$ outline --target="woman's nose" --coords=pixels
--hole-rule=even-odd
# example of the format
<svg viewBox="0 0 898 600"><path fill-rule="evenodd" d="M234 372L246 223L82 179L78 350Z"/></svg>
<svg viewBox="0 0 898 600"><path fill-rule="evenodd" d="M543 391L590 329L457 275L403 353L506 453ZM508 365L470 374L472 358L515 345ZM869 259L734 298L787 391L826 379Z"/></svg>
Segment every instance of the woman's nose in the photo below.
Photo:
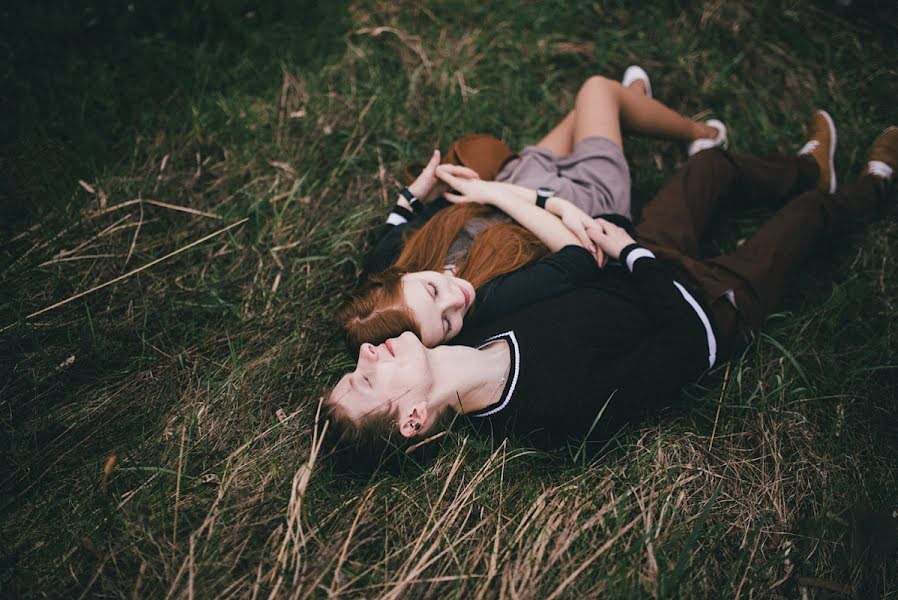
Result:
<svg viewBox="0 0 898 600"><path fill-rule="evenodd" d="M454 285L453 294L452 292L451 297L450 308L462 308L465 304L465 297L460 286Z"/></svg>

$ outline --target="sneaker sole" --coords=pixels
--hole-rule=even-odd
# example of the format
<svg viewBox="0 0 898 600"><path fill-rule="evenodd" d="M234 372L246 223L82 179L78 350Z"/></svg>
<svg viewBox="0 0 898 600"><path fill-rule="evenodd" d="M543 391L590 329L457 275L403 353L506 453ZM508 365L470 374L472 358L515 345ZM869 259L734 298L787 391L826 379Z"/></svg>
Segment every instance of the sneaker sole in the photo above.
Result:
<svg viewBox="0 0 898 600"><path fill-rule="evenodd" d="M826 110L819 110L827 122L831 136L831 141L829 150L828 163L830 171L830 182L829 193L835 193L837 186L836 173L834 165L834 155L837 143L837 134L835 125L833 119Z"/></svg>

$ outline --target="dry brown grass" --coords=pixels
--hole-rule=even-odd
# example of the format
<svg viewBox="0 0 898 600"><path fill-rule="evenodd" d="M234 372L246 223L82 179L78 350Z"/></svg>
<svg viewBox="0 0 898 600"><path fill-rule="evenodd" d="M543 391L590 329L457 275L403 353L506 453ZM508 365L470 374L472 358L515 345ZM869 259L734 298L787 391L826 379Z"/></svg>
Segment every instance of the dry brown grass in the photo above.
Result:
<svg viewBox="0 0 898 600"><path fill-rule="evenodd" d="M22 224L4 246L2 327L3 368L0 396L4 427L0 596L223 598L436 598L713 597L754 598L895 597L898 560L889 533L897 509L895 398L896 224L892 216L808 268L785 307L743 357L688 391L684 404L622 433L605 448L535 451L515 440L489 441L462 426L440 440L443 450L432 464L365 478L336 471L313 428L320 392L350 365L329 319L355 281L368 233L388 204L402 167L423 151L474 129L499 133L515 145L533 140L562 114L583 75L616 70L638 56L667 100L686 113L722 112L738 149L793 150L804 115L824 99L839 107L841 177L859 167L866 142L895 114L898 71L888 52L894 28L865 18L843 18L810 3L764 5L715 1L692 7L560 6L548 21L539 6L516 2L502 10L457 14L449 3L353 2L340 56L318 71L287 65L265 90L240 89L197 104L197 114L183 130L142 133L119 164L74 178L68 211ZM683 150L660 142L628 141L638 197L648 196L683 158ZM758 214L731 223L719 244L724 246L756 225Z"/></svg>

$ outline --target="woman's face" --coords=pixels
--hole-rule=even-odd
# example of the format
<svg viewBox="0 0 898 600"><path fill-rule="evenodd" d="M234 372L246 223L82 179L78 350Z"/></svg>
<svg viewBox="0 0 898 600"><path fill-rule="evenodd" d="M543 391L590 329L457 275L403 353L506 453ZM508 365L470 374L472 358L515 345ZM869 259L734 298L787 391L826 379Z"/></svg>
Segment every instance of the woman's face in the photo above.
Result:
<svg viewBox="0 0 898 600"><path fill-rule="evenodd" d="M432 389L433 376L428 359L427 350L413 333L405 332L398 337L389 339L377 347L367 342L361 345L356 369L342 377L331 393L331 397L351 420L355 421L375 413L386 411L398 418L411 413L417 403L424 402Z"/></svg>
<svg viewBox="0 0 898 600"><path fill-rule="evenodd" d="M420 324L421 340L427 347L435 347L455 337L462 328L464 316L470 309L475 299L475 291L471 283L447 272L424 271L406 274L402 278L404 300L416 320Z"/></svg>

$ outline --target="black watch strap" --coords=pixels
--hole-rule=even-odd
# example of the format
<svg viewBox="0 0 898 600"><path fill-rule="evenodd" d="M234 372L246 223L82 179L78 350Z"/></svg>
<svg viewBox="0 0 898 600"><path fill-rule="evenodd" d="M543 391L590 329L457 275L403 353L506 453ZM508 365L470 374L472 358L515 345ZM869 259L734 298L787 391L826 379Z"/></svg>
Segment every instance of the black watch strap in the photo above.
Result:
<svg viewBox="0 0 898 600"><path fill-rule="evenodd" d="M541 187L537 189L536 207L537 206L540 208L545 209L546 201L554 195L554 190L546 187Z"/></svg>
<svg viewBox="0 0 898 600"><path fill-rule="evenodd" d="M405 198L409 203L414 213L419 213L423 208L423 203L411 193L407 186L399 190L399 194Z"/></svg>

